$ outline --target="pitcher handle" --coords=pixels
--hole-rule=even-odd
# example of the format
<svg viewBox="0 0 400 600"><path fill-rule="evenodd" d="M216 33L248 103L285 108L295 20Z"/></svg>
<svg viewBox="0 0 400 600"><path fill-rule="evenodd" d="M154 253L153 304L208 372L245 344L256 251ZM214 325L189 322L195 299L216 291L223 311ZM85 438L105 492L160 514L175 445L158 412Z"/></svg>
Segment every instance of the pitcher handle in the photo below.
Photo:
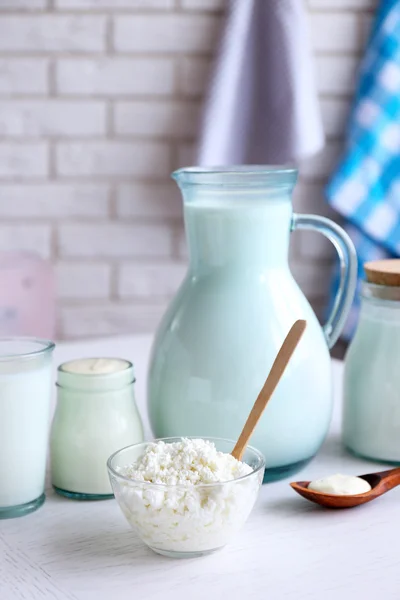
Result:
<svg viewBox="0 0 400 600"><path fill-rule="evenodd" d="M357 257L354 245L347 233L338 225L329 219L321 216L304 214L304 215L293 214L292 223L292 229L313 230L321 233L330 240L335 247L339 257L340 263L340 279L338 288L331 312L327 321L323 328L324 333L329 349L335 344L343 328L351 307L355 291L357 276Z"/></svg>

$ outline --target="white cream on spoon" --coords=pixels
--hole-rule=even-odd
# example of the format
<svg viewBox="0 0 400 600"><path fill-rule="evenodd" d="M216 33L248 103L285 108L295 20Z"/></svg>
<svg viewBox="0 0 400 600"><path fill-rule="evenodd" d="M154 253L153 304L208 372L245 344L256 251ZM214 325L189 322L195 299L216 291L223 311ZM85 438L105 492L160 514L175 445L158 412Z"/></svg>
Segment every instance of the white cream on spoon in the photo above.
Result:
<svg viewBox="0 0 400 600"><path fill-rule="evenodd" d="M365 493L371 490L370 484L365 480L360 477L340 474L336 474L313 481L308 484L308 489L315 491L333 495L355 495Z"/></svg>

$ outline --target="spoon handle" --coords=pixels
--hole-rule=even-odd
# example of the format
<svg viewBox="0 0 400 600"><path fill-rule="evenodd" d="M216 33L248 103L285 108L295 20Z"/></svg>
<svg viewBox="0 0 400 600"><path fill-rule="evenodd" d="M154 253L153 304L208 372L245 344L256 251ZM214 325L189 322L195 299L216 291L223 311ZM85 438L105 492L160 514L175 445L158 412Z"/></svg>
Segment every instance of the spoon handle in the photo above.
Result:
<svg viewBox="0 0 400 600"><path fill-rule="evenodd" d="M237 460L241 460L246 447L251 436L266 406L282 376L290 359L302 336L306 327L306 320L297 320L292 326L283 343L277 355L267 378L256 400L235 446L231 453Z"/></svg>
<svg viewBox="0 0 400 600"><path fill-rule="evenodd" d="M384 487L385 491L388 491L399 485L400 485L400 468L393 468L393 469L382 471L383 472L374 473L374 476L380 477L381 481L381 485Z"/></svg>

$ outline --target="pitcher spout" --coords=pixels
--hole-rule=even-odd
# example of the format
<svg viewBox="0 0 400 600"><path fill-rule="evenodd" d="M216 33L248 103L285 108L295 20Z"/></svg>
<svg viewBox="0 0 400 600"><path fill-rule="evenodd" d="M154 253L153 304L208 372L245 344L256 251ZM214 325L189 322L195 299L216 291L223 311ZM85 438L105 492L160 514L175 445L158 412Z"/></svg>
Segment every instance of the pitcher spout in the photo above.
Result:
<svg viewBox="0 0 400 600"><path fill-rule="evenodd" d="M292 168L243 166L223 168L201 168L193 167L176 171L173 175L181 190L184 200L184 215L191 265L197 272L201 269L230 269L240 267L242 272L256 271L260 274L270 267L281 267L287 270L289 240L292 213L291 194L297 174L296 170Z"/></svg>

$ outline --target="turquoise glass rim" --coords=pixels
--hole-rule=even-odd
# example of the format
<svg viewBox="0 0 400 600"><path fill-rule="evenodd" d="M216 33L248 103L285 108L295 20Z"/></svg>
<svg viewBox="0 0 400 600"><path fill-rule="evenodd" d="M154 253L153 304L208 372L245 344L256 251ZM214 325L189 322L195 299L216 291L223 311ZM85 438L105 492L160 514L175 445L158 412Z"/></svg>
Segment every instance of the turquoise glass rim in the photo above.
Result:
<svg viewBox="0 0 400 600"><path fill-rule="evenodd" d="M182 168L172 172L171 177L180 185L205 185L231 187L243 186L248 187L259 187L284 186L291 187L295 184L298 172L295 167L288 165L277 166L269 165L233 165L231 166L215 166L205 167L195 166Z"/></svg>
<svg viewBox="0 0 400 600"><path fill-rule="evenodd" d="M42 339L31 337L0 337L0 362L13 361L28 360L36 358L41 355L51 353L55 347L55 343L49 340Z"/></svg>

